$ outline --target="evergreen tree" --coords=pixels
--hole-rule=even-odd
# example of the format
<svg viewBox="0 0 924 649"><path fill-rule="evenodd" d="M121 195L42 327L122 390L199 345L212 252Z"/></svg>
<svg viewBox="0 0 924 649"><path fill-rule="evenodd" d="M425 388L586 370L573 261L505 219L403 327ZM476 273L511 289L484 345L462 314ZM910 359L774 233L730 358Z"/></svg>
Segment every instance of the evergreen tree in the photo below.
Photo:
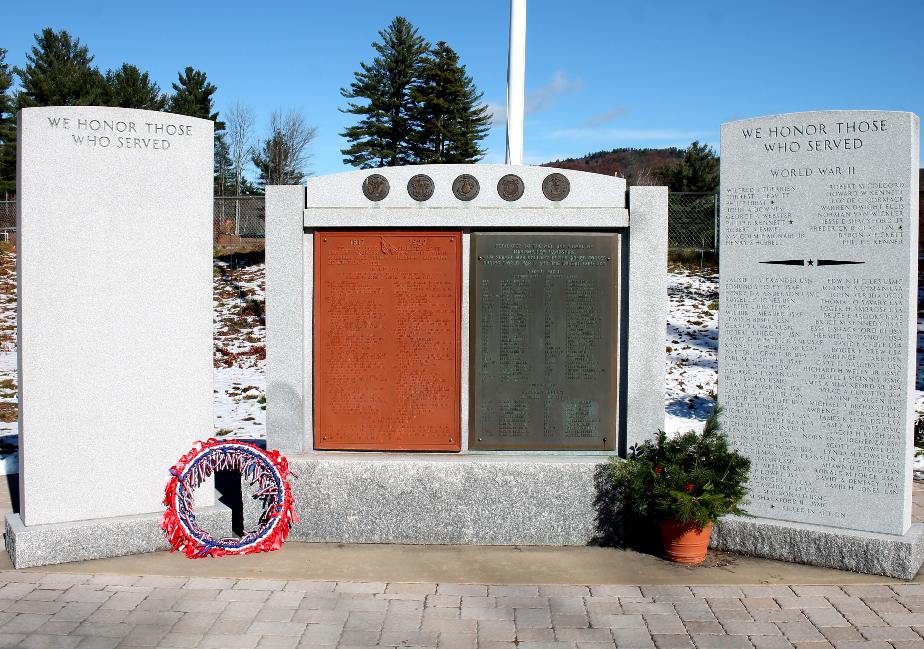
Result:
<svg viewBox="0 0 924 649"><path fill-rule="evenodd" d="M490 115L486 106L479 104L483 94L478 92L471 77L466 74L465 67L459 63L458 54L444 42L440 40L424 58L419 77L411 91L411 97L415 105L414 115L412 121L415 158L421 163L472 163L481 159L486 151L478 146L489 130Z"/></svg>
<svg viewBox="0 0 924 649"><path fill-rule="evenodd" d="M178 83L171 84L175 94L169 97L168 106L169 112L205 119L209 119L215 122L215 132L224 131L224 123L218 120L218 112L213 112L213 103L212 96L217 90L216 86L208 82L206 73L187 66L183 72L178 74Z"/></svg>
<svg viewBox="0 0 924 649"><path fill-rule="evenodd" d="M251 182L247 177L242 177L240 188L238 195L243 196L263 196L265 192L265 188L261 188L258 184Z"/></svg>
<svg viewBox="0 0 924 649"><path fill-rule="evenodd" d="M382 41L371 44L378 54L370 64L361 63L361 71L354 73L355 79L349 89L341 89L341 95L347 99L361 99L369 103L349 102L343 112L363 116L357 124L346 129L341 135L351 143L349 147L341 151L345 157L344 162L363 168L405 165L415 162L412 120L415 108L411 95L411 86L419 76L424 57L430 46L410 22L399 16L384 30L379 32Z"/></svg>
<svg viewBox="0 0 924 649"><path fill-rule="evenodd" d="M310 156L309 147L316 135L316 128L309 125L305 116L296 110L284 114L275 110L271 117L269 138L259 143L252 153L252 161L259 171L259 186L301 184L307 175L306 169Z"/></svg>
<svg viewBox="0 0 924 649"><path fill-rule="evenodd" d="M661 180L674 192L713 192L719 189L719 159L712 148L708 145L694 141L686 150L683 157L680 161L669 166L660 172Z"/></svg>
<svg viewBox="0 0 924 649"><path fill-rule="evenodd" d="M206 73L187 66L178 76L178 82L171 84L174 92L168 99L167 110L171 112L214 121L215 136L214 141L214 182L216 195L226 195L230 193L231 166L228 146L223 137L224 123L218 120L218 111L213 112L213 103L212 96L217 90L216 86L208 82Z"/></svg>
<svg viewBox="0 0 924 649"><path fill-rule="evenodd" d="M13 79L10 69L5 60L7 50L0 48L0 201L8 193L14 193L16 188L16 117L13 104L13 99L10 91Z"/></svg>
<svg viewBox="0 0 924 649"><path fill-rule="evenodd" d="M304 177L298 170L290 170L286 168L285 160L288 156L288 149L280 133L275 132L266 140L262 142L260 147L254 150L252 160L259 173L258 183L265 188L268 185L300 184Z"/></svg>
<svg viewBox="0 0 924 649"><path fill-rule="evenodd" d="M230 196L235 194L233 169L228 145L223 133L216 133L214 140L214 154L213 158L214 172L214 196Z"/></svg>
<svg viewBox="0 0 924 649"><path fill-rule="evenodd" d="M105 79L97 68L91 66L94 57L90 55L87 47L82 45L79 39L73 39L67 31L56 32L50 28L45 28L40 34L35 34L36 44L26 56L28 63L24 68L13 68L20 79L21 91L18 96L18 107L81 105L101 105L105 98Z"/></svg>
<svg viewBox="0 0 924 649"><path fill-rule="evenodd" d="M136 66L125 63L117 70L109 70L106 75L107 95L107 104L116 107L143 109L161 111L165 109L167 100L166 96L162 94L157 83L152 81L147 72L143 72Z"/></svg>

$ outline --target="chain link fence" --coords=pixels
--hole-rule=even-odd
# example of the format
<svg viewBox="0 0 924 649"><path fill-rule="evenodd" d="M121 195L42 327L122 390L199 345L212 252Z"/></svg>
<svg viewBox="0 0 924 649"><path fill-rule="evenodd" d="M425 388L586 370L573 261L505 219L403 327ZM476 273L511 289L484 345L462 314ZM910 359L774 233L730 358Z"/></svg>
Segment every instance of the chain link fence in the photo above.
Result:
<svg viewBox="0 0 924 649"><path fill-rule="evenodd" d="M16 200L0 200L0 241L9 241L15 239L16 229Z"/></svg>
<svg viewBox="0 0 924 649"><path fill-rule="evenodd" d="M235 197L214 197L213 219L214 241L215 245L237 245L248 239L262 239L265 235L265 205L264 196L239 196ZM16 200L0 200L0 241L14 240L16 232Z"/></svg>
<svg viewBox="0 0 924 649"><path fill-rule="evenodd" d="M696 251L702 254L706 252L718 253L719 193L691 193L673 192L669 194L668 211L668 248L674 251Z"/></svg>
<svg viewBox="0 0 924 649"><path fill-rule="evenodd" d="M214 213L213 225L216 245L228 245L239 244L244 239L259 239L265 237L265 196L235 196L233 197L214 197Z"/></svg>

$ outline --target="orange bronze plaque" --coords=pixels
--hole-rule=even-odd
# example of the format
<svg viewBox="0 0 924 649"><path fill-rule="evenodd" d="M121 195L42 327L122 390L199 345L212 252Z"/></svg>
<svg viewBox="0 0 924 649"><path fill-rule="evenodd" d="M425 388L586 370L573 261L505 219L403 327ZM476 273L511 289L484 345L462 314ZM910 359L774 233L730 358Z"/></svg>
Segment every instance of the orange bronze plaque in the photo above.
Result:
<svg viewBox="0 0 924 649"><path fill-rule="evenodd" d="M314 445L319 449L459 451L460 445L461 232L356 231L342 232L316 231L314 237Z"/></svg>

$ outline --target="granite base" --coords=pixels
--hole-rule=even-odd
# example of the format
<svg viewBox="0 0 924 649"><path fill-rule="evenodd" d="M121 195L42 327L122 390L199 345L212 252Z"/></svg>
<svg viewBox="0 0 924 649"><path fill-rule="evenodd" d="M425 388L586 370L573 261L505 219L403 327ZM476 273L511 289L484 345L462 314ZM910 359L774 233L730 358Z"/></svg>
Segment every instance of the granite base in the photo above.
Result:
<svg viewBox="0 0 924 649"><path fill-rule="evenodd" d="M593 538L595 529L595 470L606 459L600 456L546 456L323 453L288 457L299 523L293 527L289 540L317 542L504 545L585 545Z"/></svg>
<svg viewBox="0 0 924 649"><path fill-rule="evenodd" d="M904 579L913 579L924 563L924 524L914 524L902 536L850 530L826 526L789 522L764 518L731 516L723 518L713 531L710 547L717 550L733 551L760 557Z"/></svg>
<svg viewBox="0 0 924 649"><path fill-rule="evenodd" d="M29 526L24 526L19 514L11 513L6 515L5 536L5 548L15 568L22 568L166 550L170 549L161 525L163 513L126 516ZM231 529L231 510L223 504L196 509L196 513L199 524L208 529Z"/></svg>

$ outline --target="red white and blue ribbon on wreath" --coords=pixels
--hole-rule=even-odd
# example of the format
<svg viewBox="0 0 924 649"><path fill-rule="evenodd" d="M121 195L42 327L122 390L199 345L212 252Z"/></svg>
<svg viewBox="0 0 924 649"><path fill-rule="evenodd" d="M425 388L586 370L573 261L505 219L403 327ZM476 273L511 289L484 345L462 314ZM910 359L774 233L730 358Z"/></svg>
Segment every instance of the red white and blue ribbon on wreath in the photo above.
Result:
<svg viewBox="0 0 924 649"><path fill-rule="evenodd" d="M294 501L288 478L288 461L276 451L265 451L254 444L232 440L221 441L211 438L204 442L197 442L170 470L171 477L166 487L164 503L167 507L162 524L172 551L181 550L190 558L248 554L279 549L288 536L291 524L297 520L294 511ZM226 537L215 539L197 524L194 502L194 491L217 471L239 471L242 481L246 481L256 489L252 497L263 500L263 511L257 528L245 531L243 537Z"/></svg>

